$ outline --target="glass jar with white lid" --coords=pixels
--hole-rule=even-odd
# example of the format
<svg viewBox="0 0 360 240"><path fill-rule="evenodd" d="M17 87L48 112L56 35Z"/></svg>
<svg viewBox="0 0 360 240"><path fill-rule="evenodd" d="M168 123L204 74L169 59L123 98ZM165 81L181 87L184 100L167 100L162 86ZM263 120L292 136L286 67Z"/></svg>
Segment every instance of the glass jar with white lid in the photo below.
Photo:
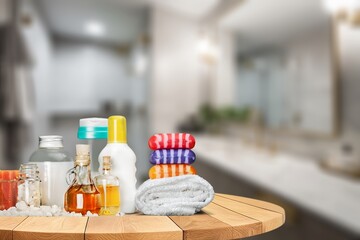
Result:
<svg viewBox="0 0 360 240"><path fill-rule="evenodd" d="M63 196L66 191L68 187L66 180L66 175L67 171L73 167L73 160L69 153L64 150L63 140L63 136L54 135L50 135L46 136L39 136L39 147L31 156L29 162L38 165L40 179L42 180L41 188L42 198L41 196L42 205L57 205L61 207L63 206Z"/></svg>

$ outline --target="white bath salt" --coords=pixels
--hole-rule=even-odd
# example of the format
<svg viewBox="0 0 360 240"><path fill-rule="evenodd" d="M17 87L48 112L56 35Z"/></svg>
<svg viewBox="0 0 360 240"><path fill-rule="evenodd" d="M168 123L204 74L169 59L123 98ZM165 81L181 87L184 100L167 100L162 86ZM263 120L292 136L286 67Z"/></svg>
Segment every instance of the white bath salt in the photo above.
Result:
<svg viewBox="0 0 360 240"><path fill-rule="evenodd" d="M28 206L25 201L21 201L17 203L15 207L10 207L10 208L6 210L0 211L0 216L30 216L34 217L41 216L47 217L60 216L77 217L81 217L82 215L81 213L69 212L66 211L62 208L56 205L50 206L45 206L35 207L34 205ZM91 217L96 217L99 215L98 214L87 211L86 215L84 216ZM121 212L120 212L115 215L117 216L121 216L121 217L125 215L125 213Z"/></svg>
<svg viewBox="0 0 360 240"><path fill-rule="evenodd" d="M18 201L24 201L27 205L31 205L40 206L41 195L40 192L40 187L39 182L35 181L26 181L25 183L18 185Z"/></svg>
<svg viewBox="0 0 360 240"><path fill-rule="evenodd" d="M20 210L20 211L25 210L28 208L27 204L23 201L19 201L21 202L16 203L16 207L15 210L16 208Z"/></svg>
<svg viewBox="0 0 360 240"><path fill-rule="evenodd" d="M61 210L60 207L56 206L58 205L53 205L51 208L50 212L52 213L50 214L54 214L53 215L57 213Z"/></svg>
<svg viewBox="0 0 360 240"><path fill-rule="evenodd" d="M52 207L50 206L40 206L40 210L42 211L51 213L52 211Z"/></svg>
<svg viewBox="0 0 360 240"><path fill-rule="evenodd" d="M98 214L94 213L96 214L94 214L89 211L88 210L85 216L91 217L96 216L98 216Z"/></svg>
<svg viewBox="0 0 360 240"><path fill-rule="evenodd" d="M15 207L10 207L10 208L6 210L0 211L0 216L43 216L47 217L58 216L81 217L83 215L80 213L71 212L67 212L60 207L56 205L50 206L44 206L36 207L33 205L29 206L23 201L21 201L17 203ZM99 215L90 213L92 217L93 216L97 216Z"/></svg>

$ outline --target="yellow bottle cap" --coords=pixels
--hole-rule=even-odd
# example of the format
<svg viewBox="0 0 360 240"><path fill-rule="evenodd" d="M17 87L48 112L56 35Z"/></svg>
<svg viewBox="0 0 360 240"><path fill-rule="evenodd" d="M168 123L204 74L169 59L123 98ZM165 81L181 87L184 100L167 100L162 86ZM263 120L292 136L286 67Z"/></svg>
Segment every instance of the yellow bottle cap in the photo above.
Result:
<svg viewBox="0 0 360 240"><path fill-rule="evenodd" d="M108 119L108 143L127 143L126 130L126 118L123 116L110 116Z"/></svg>

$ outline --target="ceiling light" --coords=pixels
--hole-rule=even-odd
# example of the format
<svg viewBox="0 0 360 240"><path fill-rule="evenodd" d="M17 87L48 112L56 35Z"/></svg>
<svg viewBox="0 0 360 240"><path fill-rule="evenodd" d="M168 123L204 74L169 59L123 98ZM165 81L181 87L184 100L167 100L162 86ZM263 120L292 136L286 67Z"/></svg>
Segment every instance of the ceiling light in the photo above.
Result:
<svg viewBox="0 0 360 240"><path fill-rule="evenodd" d="M97 21L90 21L85 24L84 29L87 34L94 37L100 37L104 35L105 33L105 26L101 23Z"/></svg>
<svg viewBox="0 0 360 240"><path fill-rule="evenodd" d="M342 21L352 25L355 26L360 26L360 0L323 0L323 3L328 12L330 12L338 21Z"/></svg>
<svg viewBox="0 0 360 240"><path fill-rule="evenodd" d="M347 6L349 1L347 0L324 0L323 2L326 9L328 11L332 14L336 14L340 11L342 11L346 10Z"/></svg>
<svg viewBox="0 0 360 240"><path fill-rule="evenodd" d="M209 64L214 64L216 61L218 57L218 48L217 46L209 36L205 35L204 35L200 37L198 41L197 48L198 53L200 56L204 61L205 62Z"/></svg>

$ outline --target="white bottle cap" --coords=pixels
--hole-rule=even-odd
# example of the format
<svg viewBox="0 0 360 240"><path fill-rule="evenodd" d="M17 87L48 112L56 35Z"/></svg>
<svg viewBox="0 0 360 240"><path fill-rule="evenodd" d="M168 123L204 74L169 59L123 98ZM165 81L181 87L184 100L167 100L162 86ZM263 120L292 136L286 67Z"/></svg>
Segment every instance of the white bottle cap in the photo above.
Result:
<svg viewBox="0 0 360 240"><path fill-rule="evenodd" d="M58 135L49 135L45 136L39 136L39 148L63 148L63 137Z"/></svg>
<svg viewBox="0 0 360 240"><path fill-rule="evenodd" d="M79 120L79 126L82 127L106 127L108 126L108 122L107 118L98 118L92 117L94 118L84 118Z"/></svg>

